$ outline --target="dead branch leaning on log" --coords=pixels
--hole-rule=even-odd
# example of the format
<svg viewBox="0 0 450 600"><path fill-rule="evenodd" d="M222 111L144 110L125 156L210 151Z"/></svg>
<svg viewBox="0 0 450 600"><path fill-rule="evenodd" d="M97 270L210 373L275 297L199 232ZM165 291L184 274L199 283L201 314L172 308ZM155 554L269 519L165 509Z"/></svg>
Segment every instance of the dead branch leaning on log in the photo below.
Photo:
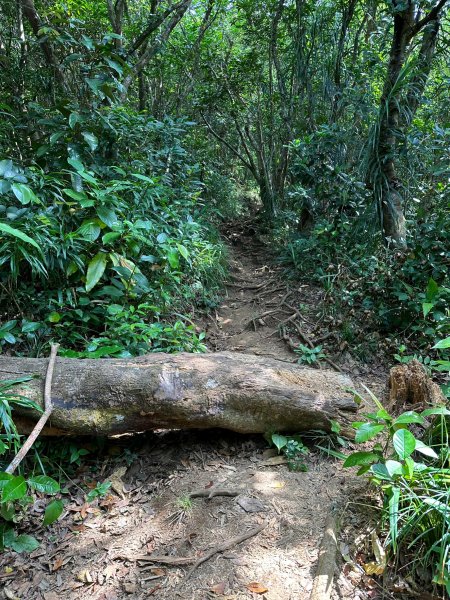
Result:
<svg viewBox="0 0 450 600"><path fill-rule="evenodd" d="M51 414L53 408L51 398L51 387L54 367L59 344L55 344L51 346L51 352L46 375L44 391L44 412L26 441L17 454L6 469L6 473L12 474L24 458L34 443L44 427Z"/></svg>

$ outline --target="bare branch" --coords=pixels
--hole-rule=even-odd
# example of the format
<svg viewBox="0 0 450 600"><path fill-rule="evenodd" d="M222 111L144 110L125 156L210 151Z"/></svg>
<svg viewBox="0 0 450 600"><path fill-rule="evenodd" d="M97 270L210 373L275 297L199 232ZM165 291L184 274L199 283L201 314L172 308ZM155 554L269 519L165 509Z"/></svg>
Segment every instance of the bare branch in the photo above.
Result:
<svg viewBox="0 0 450 600"><path fill-rule="evenodd" d="M439 13L445 5L448 0L440 0L430 11L429 13L414 25L411 29L409 36L410 39L414 37L418 33L429 23L433 21L439 17Z"/></svg>

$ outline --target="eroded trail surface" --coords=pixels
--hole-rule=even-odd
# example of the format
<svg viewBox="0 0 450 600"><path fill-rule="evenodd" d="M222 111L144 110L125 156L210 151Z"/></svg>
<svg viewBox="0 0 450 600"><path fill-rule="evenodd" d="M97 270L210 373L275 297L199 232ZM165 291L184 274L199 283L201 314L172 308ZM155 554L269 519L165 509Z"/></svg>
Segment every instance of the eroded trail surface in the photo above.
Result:
<svg viewBox="0 0 450 600"><path fill-rule="evenodd" d="M366 501L367 488L349 472L341 469L338 462L313 449L305 458L306 472L292 472L261 436L244 436L221 431L203 432L162 432L135 438L122 438L106 449L97 472L78 472L67 485L66 517L46 534L36 531L37 537L44 538L40 548L29 557L8 553L0 556L0 578L7 598L55 600L91 598L101 600L130 599L231 599L301 600L309 598L325 521L333 508L343 517L344 524L339 547L343 554L351 553L351 542L362 527L357 505ZM209 349L253 353L295 363L298 357L292 352L292 346L328 336L316 326L322 298L306 285L288 285L251 232L242 231L231 239L232 273L223 304L204 321ZM362 585L362 575L356 570L343 569L339 558L333 598L375 598L378 590ZM82 481L112 481L111 493L86 505ZM326 353L335 364L356 379L363 368L343 355ZM233 542L197 567L195 561L240 535L244 537L262 525L262 530L240 543ZM166 557L164 563L151 561L154 555ZM192 559L190 564L181 565L183 557ZM33 511L42 510L38 502Z"/></svg>

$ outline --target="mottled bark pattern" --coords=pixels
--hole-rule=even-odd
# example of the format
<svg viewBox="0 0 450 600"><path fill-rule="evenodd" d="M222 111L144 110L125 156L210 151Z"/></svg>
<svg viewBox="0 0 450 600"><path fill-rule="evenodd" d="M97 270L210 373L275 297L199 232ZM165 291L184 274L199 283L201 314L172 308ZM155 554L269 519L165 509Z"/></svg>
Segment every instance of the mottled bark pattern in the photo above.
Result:
<svg viewBox="0 0 450 600"><path fill-rule="evenodd" d="M224 428L239 432L297 431L315 428L330 430L330 419L348 422L355 410L352 394L344 391L353 385L348 377L338 373L305 368L266 358L234 353L194 354L181 353L176 355L154 354L132 359L103 359L93 360L57 359L53 375L52 392L53 412L48 425L64 432L82 434L114 434L163 428ZM42 405L44 380L48 359L35 359L2 357L0 361L0 379L11 379L29 374L36 377L24 386L21 393ZM16 414L30 419L30 415L18 408ZM36 420L37 415L31 415L31 420Z"/></svg>

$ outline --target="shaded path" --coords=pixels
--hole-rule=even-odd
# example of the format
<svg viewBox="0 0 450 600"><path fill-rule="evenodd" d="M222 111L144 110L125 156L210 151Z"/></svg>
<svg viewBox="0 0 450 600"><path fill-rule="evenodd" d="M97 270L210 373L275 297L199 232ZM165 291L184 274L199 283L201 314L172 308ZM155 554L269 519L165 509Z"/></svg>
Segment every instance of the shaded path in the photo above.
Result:
<svg viewBox="0 0 450 600"><path fill-rule="evenodd" d="M120 457L103 455L100 472L90 474L94 482L113 479L115 493L89 505L85 504L83 491L78 487L87 477L83 472L69 483L65 519L51 528L41 547L30 558L9 553L0 557L0 565L10 567L12 575L0 579L14 597L33 600L81 599L110 600L153 598L163 600L203 600L207 599L238 600L261 598L268 600L307 600L311 589L325 520L333 505L344 508L349 499L356 501L364 492L361 482L339 467L339 463L313 451L306 459L308 472L292 473L261 436L243 436L223 431L165 432L145 435L137 439L121 438L114 444ZM297 358L278 334L280 323L290 328L293 311L282 303L289 291L280 271L265 262L265 250L253 236L242 235L232 251L232 277L227 289L227 295L217 312L210 315L206 324L208 345L213 350L227 350L265 355L291 362ZM266 522L266 528L256 536L200 565L187 580L188 568L165 566L137 560L138 556L155 554L173 557L200 556L215 545ZM239 491L239 497L189 498L191 492L218 487ZM366 598L359 589L357 596L350 580L340 577L333 599ZM300 325L309 336L313 327L306 310ZM294 292L287 304L301 305ZM308 289L299 297L315 302ZM255 589L267 590L259 595ZM124 462L123 451L129 458Z"/></svg>

